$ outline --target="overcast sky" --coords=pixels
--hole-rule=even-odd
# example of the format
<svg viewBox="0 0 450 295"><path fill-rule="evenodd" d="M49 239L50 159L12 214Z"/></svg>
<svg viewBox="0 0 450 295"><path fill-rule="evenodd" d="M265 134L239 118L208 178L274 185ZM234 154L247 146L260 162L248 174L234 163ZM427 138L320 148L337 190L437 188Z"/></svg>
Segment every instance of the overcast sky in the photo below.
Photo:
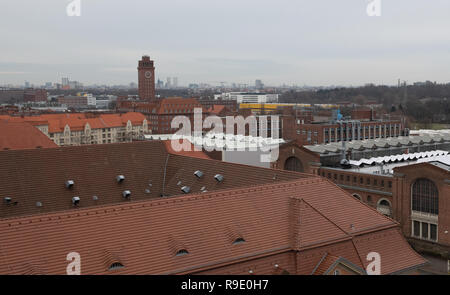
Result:
<svg viewBox="0 0 450 295"><path fill-rule="evenodd" d="M369 17L365 11L370 0L107 0L81 0L81 16L67 17L66 7L72 0L0 0L0 84L23 84L25 80L38 84L49 81L60 82L63 76L84 83L126 84L137 81L137 61L145 53L155 60L157 77L165 81L167 76L179 78L180 84L199 82L217 83L221 81L254 84L255 79L262 79L266 85L294 84L303 85L358 85L369 83L394 85L399 77L409 82L429 80L450 83L450 0L382 0L381 17Z"/></svg>

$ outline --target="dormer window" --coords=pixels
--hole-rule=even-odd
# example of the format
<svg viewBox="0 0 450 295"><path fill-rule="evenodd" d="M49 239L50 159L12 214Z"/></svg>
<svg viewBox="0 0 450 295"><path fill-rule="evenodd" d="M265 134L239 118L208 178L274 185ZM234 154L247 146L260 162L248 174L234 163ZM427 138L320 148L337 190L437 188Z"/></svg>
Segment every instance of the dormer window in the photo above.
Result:
<svg viewBox="0 0 450 295"><path fill-rule="evenodd" d="M245 243L245 239L244 239L240 237L236 239L233 243L233 245L235 245Z"/></svg>
<svg viewBox="0 0 450 295"><path fill-rule="evenodd" d="M108 269L109 270L115 270L123 268L125 266L121 263L119 262L115 262L113 263L112 263Z"/></svg>
<svg viewBox="0 0 450 295"><path fill-rule="evenodd" d="M190 253L185 249L182 249L180 250L176 253L176 256L184 256Z"/></svg>

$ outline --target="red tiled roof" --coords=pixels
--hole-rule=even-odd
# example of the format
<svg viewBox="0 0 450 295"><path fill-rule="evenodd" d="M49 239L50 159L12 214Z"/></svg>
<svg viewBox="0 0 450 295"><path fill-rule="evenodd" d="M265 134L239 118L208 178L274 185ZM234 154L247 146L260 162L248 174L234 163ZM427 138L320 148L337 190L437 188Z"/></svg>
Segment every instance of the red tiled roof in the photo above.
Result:
<svg viewBox="0 0 450 295"><path fill-rule="evenodd" d="M308 177L307 175L228 163L200 158L187 157L168 153L162 141L144 141L138 142L101 145L87 145L75 147L62 147L50 150L46 149L28 151L0 151L0 196L10 196L13 201L18 201L18 206L4 206L0 202L0 218L51 212L62 210L74 209L71 198L78 195L81 199L79 208L127 202L122 196L123 190L131 190L131 201L147 200L151 198L160 198L161 194L168 196L174 196L182 194L179 182L190 187L192 193L200 192L203 187L209 191L234 188L271 182L276 182ZM66 189L64 185L67 180L72 180L76 183L72 189ZM199 180L193 175L196 170L204 171L205 176ZM225 180L219 184L213 177L217 174L224 174ZM116 182L117 175L125 175L125 180L121 185ZM36 208L36 202L41 202L44 206ZM94 195L98 196L98 200L92 200Z"/></svg>
<svg viewBox="0 0 450 295"><path fill-rule="evenodd" d="M328 271L332 265L336 263L339 259L339 257L334 256L327 253L325 253L323 257L319 262L312 274L317 275L322 275Z"/></svg>
<svg viewBox="0 0 450 295"><path fill-rule="evenodd" d="M12 151L0 153L0 160L7 165L0 170L0 188L4 193L27 194L27 198L19 200L18 206L32 206L37 196L45 199L43 208L56 204L61 200L70 207L70 200L73 195L80 195L83 203L89 203L92 195L99 193L100 200L116 197L115 204L69 210L23 217L7 218L0 221L1 240L0 245L0 273L16 274L27 273L64 274L67 266L66 255L73 250L81 254L83 274L106 274L110 273L139 274L191 273L238 262L243 258L299 250L299 274L310 274L326 251L334 256L344 257L356 265L366 266L365 257L369 251L379 252L382 257L382 273L390 273L417 266L425 261L407 245L398 228L397 223L363 204L324 178L292 172L275 170L174 155L165 156L160 142L142 142L138 143L104 145L58 149L50 154L44 150L22 153ZM180 194L179 185L189 185L193 193L177 197L151 199L142 192L151 178L151 190L159 194L165 182L165 194ZM119 193L124 189L130 189L140 197L134 201L123 201ZM64 189L63 180L75 179L75 191ZM108 266L116 260L125 266L118 270L108 272ZM213 178L214 173L222 173L225 177L224 183L217 183ZM117 184L114 178L118 173L126 176L124 185ZM192 172L198 169L206 174L200 179L195 178ZM240 236L246 242L233 246L233 239ZM175 254L184 248L190 253L181 257ZM200 186L208 187L208 192L200 193ZM16 165L12 172L10 163ZM45 172L37 174L33 171Z"/></svg>
<svg viewBox="0 0 450 295"><path fill-rule="evenodd" d="M129 121L131 121L132 125L142 125L142 122L147 119L146 118L144 114L136 112L129 112L121 115L122 122L126 124Z"/></svg>
<svg viewBox="0 0 450 295"><path fill-rule="evenodd" d="M221 113L222 111L226 109L226 106L224 105L212 105L208 110L209 113L216 114L216 115Z"/></svg>
<svg viewBox="0 0 450 295"><path fill-rule="evenodd" d="M133 126L142 125L144 120L146 119L143 114L134 112L122 114L103 114L98 117L91 118L87 118L84 113L45 114L38 116L21 117L5 116L0 116L0 119L6 120L12 122L27 122L35 126L44 125L48 125L49 133L59 133L63 132L66 125L70 127L71 131L79 131L83 130L88 122L91 128L91 129L102 128L106 128L126 126L127 122L130 120Z"/></svg>
<svg viewBox="0 0 450 295"><path fill-rule="evenodd" d="M198 151L196 151L194 146L190 141L186 139L182 139L182 142L179 141L179 144L182 145L188 144L190 148L189 149L189 150L176 151L172 148L172 143L177 140L167 140L163 141L166 149L169 154L181 155L191 157L197 158L210 159L210 157L204 153L201 149Z"/></svg>
<svg viewBox="0 0 450 295"><path fill-rule="evenodd" d="M4 121L0 120L0 150L8 149L13 150L24 149L47 148L53 148L58 146L55 143L39 130L31 125L27 123L21 122L12 122Z"/></svg>
<svg viewBox="0 0 450 295"><path fill-rule="evenodd" d="M184 274L212 268L216 265L237 263L244 257L250 258L264 253L269 254L282 251L292 251L288 213L290 196L301 196L309 201L318 198L322 204L329 198L342 200L348 207L343 211L320 212L331 220L344 217L358 225L353 215L365 215L373 224L371 232L351 234L355 247L352 241L337 243L333 242L325 246L331 255L344 257L359 266L369 250L381 253L383 273L390 273L417 266L425 261L407 245L394 222L367 208L347 194L335 189L333 184L319 177L315 177L256 187L237 189L116 205L19 218L0 220L0 231L2 235L0 263L0 273L18 274L24 272L23 262L34 263L33 271L49 274L64 274L67 266L66 255L76 250L81 256L83 274L106 274L110 273L133 274ZM121 269L113 272L108 271L108 264L116 260L125 266ZM245 239L243 244L233 245L230 232ZM323 255L305 271L298 270L300 274L309 274ZM186 249L189 253L183 256L175 255L180 249ZM300 252L300 267L307 259L303 260ZM112 259L110 253L117 253ZM379 230L384 225L386 230Z"/></svg>
<svg viewBox="0 0 450 295"><path fill-rule="evenodd" d="M396 222L357 200L328 180L317 176L287 171L268 169L172 154L168 153L161 141L33 150L0 152L0 195L10 195L17 204L0 204L0 217L0 274L64 274L68 263L65 258L69 252L78 252L81 256L81 274L183 274L203 271L257 257L269 256L276 253L297 252L297 274L311 274L325 254L344 258L356 265L365 268L368 263L366 259L368 252L381 253L382 274L394 273L420 265L426 261L411 249L401 234ZM76 208L70 203L74 195L81 197L80 207ZM113 271L107 269L114 262L120 262L124 267ZM132 191L131 200L125 200L120 194L127 189ZM71 191L63 185L68 179L76 181ZM180 186L189 186L192 192L182 196ZM224 181L220 183L213 179L218 172L224 176ZM125 175L125 181L119 184L116 180L116 175ZM199 179L192 174L198 169L205 174ZM177 251L187 249L188 255L177 256ZM237 245L232 244L239 237L246 241ZM44 205L38 208L34 205L39 200ZM100 198L96 201L92 199L93 194Z"/></svg>

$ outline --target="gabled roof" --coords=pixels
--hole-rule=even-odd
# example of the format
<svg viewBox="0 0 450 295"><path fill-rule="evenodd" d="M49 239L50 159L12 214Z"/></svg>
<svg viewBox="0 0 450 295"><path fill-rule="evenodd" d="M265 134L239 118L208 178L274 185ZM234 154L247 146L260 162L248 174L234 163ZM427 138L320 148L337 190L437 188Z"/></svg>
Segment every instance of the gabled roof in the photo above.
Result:
<svg viewBox="0 0 450 295"><path fill-rule="evenodd" d="M332 223L354 223L357 229L366 229L365 233L357 230L351 234L357 249L353 247L351 241L333 242L324 246L333 248L331 255L344 257L352 262L364 259L368 251L379 251L383 258L384 273L393 272L416 266L424 262L408 245L398 230L396 223L365 206L327 180L319 177L311 177L283 182L168 198L150 200L25 217L0 220L1 242L0 273L17 274L23 273L23 261L31 261L44 267L39 273L52 274L64 274L67 266L66 256L70 252L76 251L82 256L82 274L109 274L106 261L119 260L125 266L113 273L126 274L187 274L211 269L219 265L228 265L253 258L291 251L290 223L289 214L291 197L301 197L311 204L313 200ZM230 239L230 229L234 229L246 239L244 243L234 245ZM318 260L306 271L301 270L306 259L300 263L299 274L310 274ZM322 204L334 199L333 205L339 202L343 206L332 209ZM176 252L185 249L189 254L177 256ZM326 228L318 228L316 233L307 233L315 235ZM119 253L114 260L109 253ZM346 243L351 247L343 247L342 243ZM306 251L322 251L318 248ZM357 216L365 216L364 221Z"/></svg>
<svg viewBox="0 0 450 295"><path fill-rule="evenodd" d="M344 258L331 255L329 253L325 253L323 257L315 268L311 274L314 275L328 275L340 265L346 267L347 269L351 269L352 273L361 275L366 274L365 270L360 267L361 266L356 265Z"/></svg>
<svg viewBox="0 0 450 295"><path fill-rule="evenodd" d="M25 149L48 148L56 148L57 146L55 143L39 130L33 126L27 123L23 122L9 122L0 120L0 150L7 150L5 149L14 150Z"/></svg>

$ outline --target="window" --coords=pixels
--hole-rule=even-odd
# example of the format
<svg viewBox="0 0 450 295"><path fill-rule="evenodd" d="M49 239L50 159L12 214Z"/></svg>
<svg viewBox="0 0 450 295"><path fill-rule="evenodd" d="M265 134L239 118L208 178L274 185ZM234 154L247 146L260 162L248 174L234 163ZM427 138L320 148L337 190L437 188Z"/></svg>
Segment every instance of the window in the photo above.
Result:
<svg viewBox="0 0 450 295"><path fill-rule="evenodd" d="M438 215L438 191L434 183L427 179L419 179L415 181L412 187L412 210L420 212Z"/></svg>
<svg viewBox="0 0 450 295"><path fill-rule="evenodd" d="M361 201L361 197L357 194L353 194L352 196Z"/></svg>
<svg viewBox="0 0 450 295"><path fill-rule="evenodd" d="M116 263L112 263L111 266L107 269L110 270L114 270L119 269L125 267L119 262L114 262Z"/></svg>
<svg viewBox="0 0 450 295"><path fill-rule="evenodd" d="M428 237L428 223L423 222L422 225L422 235L421 235L423 239L427 239Z"/></svg>
<svg viewBox="0 0 450 295"><path fill-rule="evenodd" d="M437 225L433 224L430 224L430 239L436 241L437 239Z"/></svg>
<svg viewBox="0 0 450 295"><path fill-rule="evenodd" d="M189 253L186 249L183 249L179 250L176 254L176 256L183 256L189 254Z"/></svg>
<svg viewBox="0 0 450 295"><path fill-rule="evenodd" d="M244 239L240 237L236 239L233 243L234 245L241 244L245 242L245 239Z"/></svg>
<svg viewBox="0 0 450 295"><path fill-rule="evenodd" d="M426 240L437 241L437 225L432 223L423 222L415 220L413 220L412 227L412 236L417 238Z"/></svg>
<svg viewBox="0 0 450 295"><path fill-rule="evenodd" d="M416 237L420 237L420 222L418 221L413 221L413 235Z"/></svg>

